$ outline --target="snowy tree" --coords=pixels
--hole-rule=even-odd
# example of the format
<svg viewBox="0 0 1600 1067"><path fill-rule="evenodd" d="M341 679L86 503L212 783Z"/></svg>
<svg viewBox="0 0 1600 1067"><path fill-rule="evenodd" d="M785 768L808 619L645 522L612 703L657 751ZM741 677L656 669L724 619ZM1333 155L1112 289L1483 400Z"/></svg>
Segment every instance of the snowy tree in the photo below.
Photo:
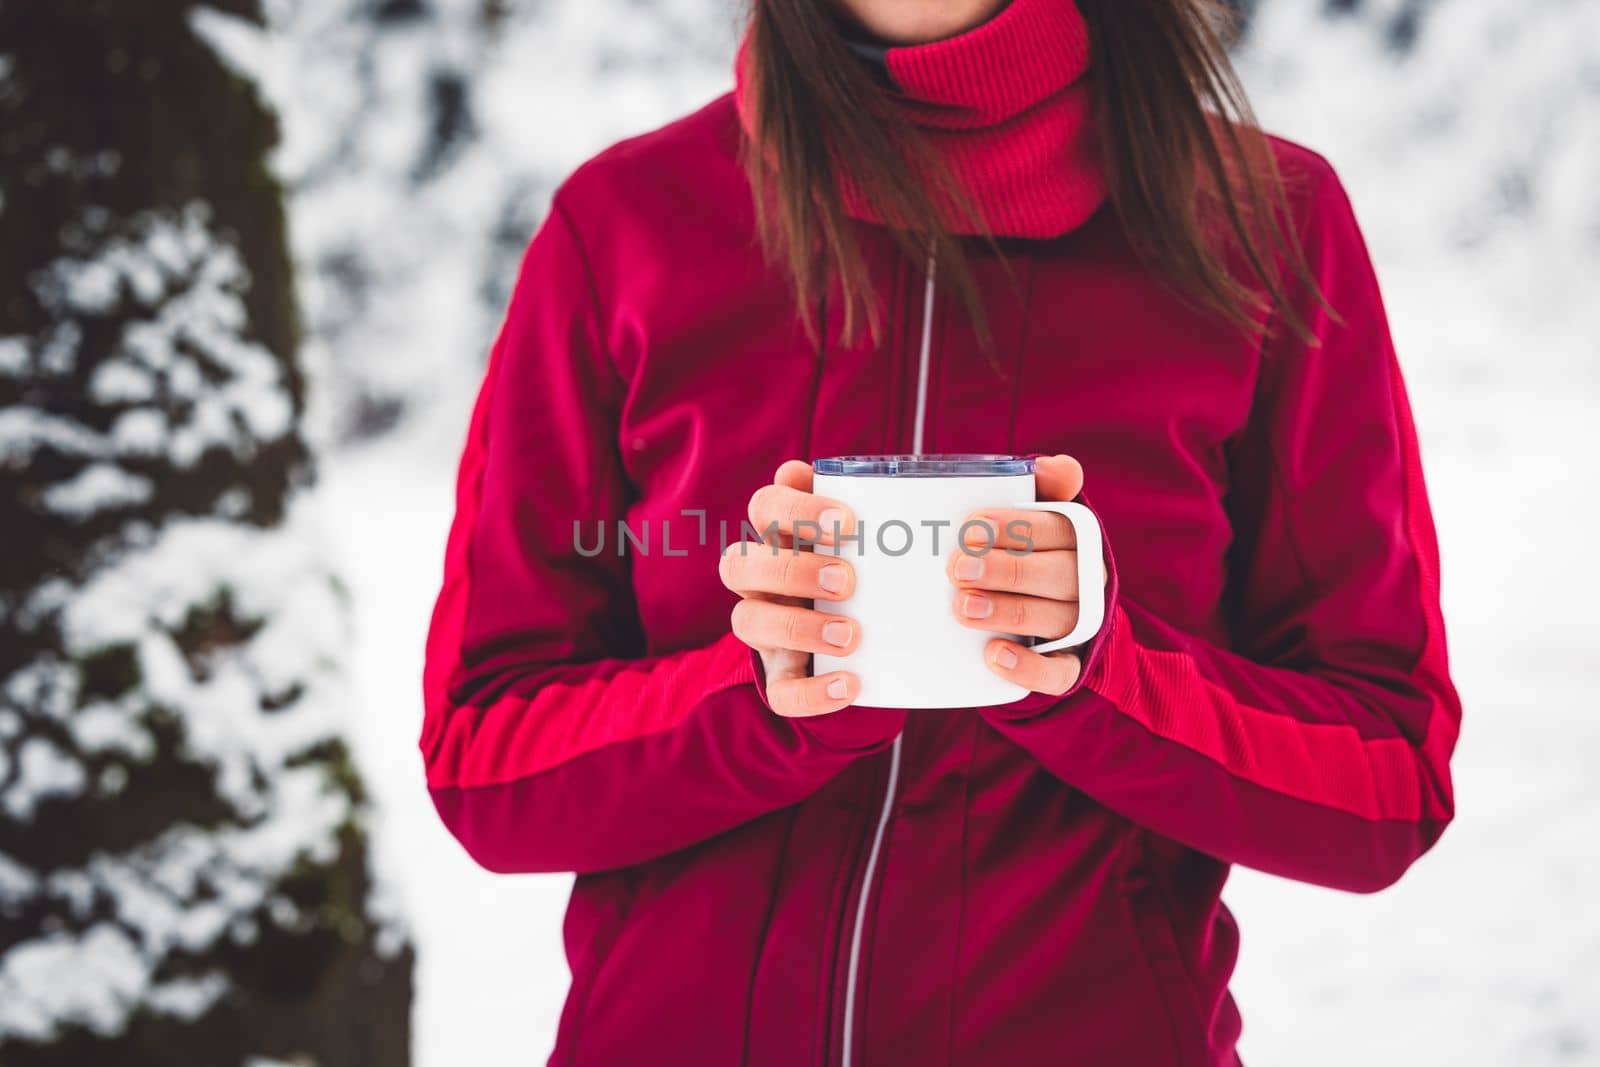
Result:
<svg viewBox="0 0 1600 1067"><path fill-rule="evenodd" d="M195 25L203 16L260 19L255 0L54 0L49 4L0 0L0 493L6 504L0 574L0 1061L11 1067L84 1063L237 1065L273 1059L329 1065L408 1062L411 951L371 905L361 784L336 728L347 611L320 547L304 429L305 391L281 191L267 164L278 130L253 86L223 61Z"/></svg>

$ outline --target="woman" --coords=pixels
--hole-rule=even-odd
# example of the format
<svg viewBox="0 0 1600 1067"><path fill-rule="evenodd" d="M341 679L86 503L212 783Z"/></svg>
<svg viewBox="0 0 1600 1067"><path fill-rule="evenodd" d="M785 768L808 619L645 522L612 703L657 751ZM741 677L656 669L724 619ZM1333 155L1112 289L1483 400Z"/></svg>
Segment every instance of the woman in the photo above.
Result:
<svg viewBox="0 0 1600 1067"><path fill-rule="evenodd" d="M1233 1064L1241 1020L1226 989L1238 938L1219 894L1231 863L1360 893L1387 887L1436 840L1453 813L1448 763L1459 720L1439 615L1436 547L1410 418L1371 264L1345 194L1327 162L1252 125L1202 0L756 0L729 97L597 156L565 181L528 253L468 431L444 580L427 649L424 757L437 810L471 854L492 871L576 871L564 934L573 977L553 1064L819 1065ZM810 654L856 648L860 627L805 605L850 593L849 559L722 549L749 522L852 519L810 492L809 456L879 452L1039 453L1041 495L1074 499L1087 476L1109 549L1108 622L1084 648L1047 657L997 637L985 662L1032 692L1012 705L933 712L853 707L850 671L808 677ZM1059 637L1076 618L1070 536L1036 516L1033 554L1020 566L950 566L951 612L977 629ZM617 520L649 545L618 553Z"/></svg>

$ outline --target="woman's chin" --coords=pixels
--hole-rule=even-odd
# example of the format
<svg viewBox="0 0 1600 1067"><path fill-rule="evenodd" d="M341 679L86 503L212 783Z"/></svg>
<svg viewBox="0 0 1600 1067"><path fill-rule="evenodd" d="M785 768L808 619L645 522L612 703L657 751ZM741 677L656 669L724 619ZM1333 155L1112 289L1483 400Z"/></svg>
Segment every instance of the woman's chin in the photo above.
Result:
<svg viewBox="0 0 1600 1067"><path fill-rule="evenodd" d="M1008 0L833 0L841 14L854 28L880 43L891 46L904 46L928 43L956 36L983 23L1005 7Z"/></svg>

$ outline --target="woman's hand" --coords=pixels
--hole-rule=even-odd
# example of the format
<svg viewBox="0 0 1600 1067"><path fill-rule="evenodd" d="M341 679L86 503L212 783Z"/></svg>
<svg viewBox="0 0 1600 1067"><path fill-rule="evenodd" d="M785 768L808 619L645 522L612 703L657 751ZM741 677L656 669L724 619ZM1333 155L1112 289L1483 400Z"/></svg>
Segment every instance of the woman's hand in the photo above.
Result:
<svg viewBox="0 0 1600 1067"><path fill-rule="evenodd" d="M1046 512L991 508L969 517L986 523L984 527L969 529L965 542L979 549L993 538L993 548L981 556L958 548L949 557L947 573L956 590L952 610L962 625L981 630L1051 639L1066 635L1076 624L1078 615L1077 560L1074 532L1067 518ZM1042 655L1014 641L996 638L985 646L985 662L993 672L1030 690L1055 695L1065 693L1080 676L1081 658L1069 650ZM1081 465L1069 456L1041 457L1036 464L1036 493L1040 500L1067 501L1077 497L1085 481ZM1005 551L1029 548L1025 538L1008 536L1008 530L1025 535L1033 544L1024 554Z"/></svg>
<svg viewBox="0 0 1600 1067"><path fill-rule="evenodd" d="M855 620L814 610L806 603L812 599L840 600L851 594L856 576L849 561L794 548L795 530L823 530L817 540L830 544L835 525L842 534L854 530L855 518L843 504L812 495L813 473L808 463L792 459L779 468L772 484L757 490L749 503L749 518L755 530L764 531L776 523L778 544L743 541L727 546L718 570L725 586L742 596L732 613L732 632L760 654L765 671L767 699L774 712L787 717L805 717L834 712L852 703L859 691L859 677L840 670L814 678L809 674L813 652L847 655L859 644L859 627Z"/></svg>

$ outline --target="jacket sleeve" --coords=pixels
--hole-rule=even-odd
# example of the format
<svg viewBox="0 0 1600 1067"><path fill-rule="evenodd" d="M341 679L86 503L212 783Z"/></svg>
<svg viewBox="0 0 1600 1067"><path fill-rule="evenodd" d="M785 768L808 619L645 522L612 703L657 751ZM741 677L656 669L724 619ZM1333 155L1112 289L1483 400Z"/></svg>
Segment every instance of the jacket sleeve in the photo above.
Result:
<svg viewBox="0 0 1600 1067"><path fill-rule="evenodd" d="M426 645L422 747L430 793L443 822L480 864L495 871L586 871L626 866L685 847L807 797L857 756L888 745L898 732L903 714L854 710L804 721L776 717L765 704L757 659L729 633L701 648L644 657L625 556L578 552L573 524L581 519L590 545L597 521L614 530L631 499L617 449L617 419L625 388L605 350L594 285L576 232L559 197L529 246L477 397L459 467L456 508Z"/></svg>
<svg viewBox="0 0 1600 1067"><path fill-rule="evenodd" d="M1034 695L986 713L992 722L1060 778L1137 823L1219 859L1334 888L1371 892L1393 883L1439 836L1454 813L1448 762L1459 727L1460 705L1448 673L1440 609L1437 547L1409 408L1370 260L1346 195L1330 170L1323 174L1300 232L1308 262L1339 322L1312 299L1300 302L1316 344L1280 330L1265 352L1250 424L1233 444L1228 501L1236 541L1230 573L1230 649L1178 630L1120 593L1113 563L1107 624L1084 651L1084 671L1066 696Z"/></svg>

